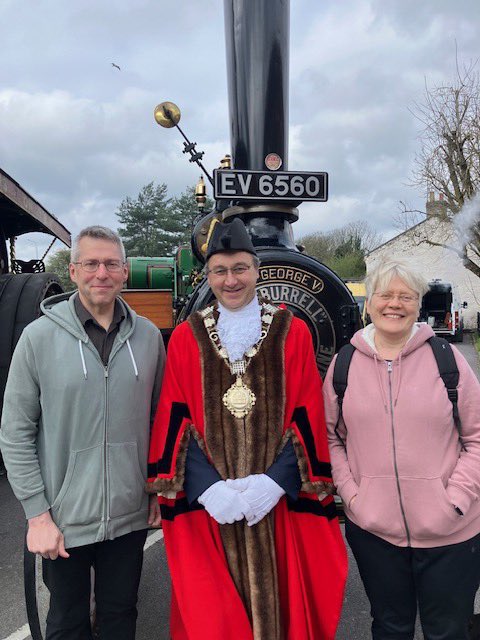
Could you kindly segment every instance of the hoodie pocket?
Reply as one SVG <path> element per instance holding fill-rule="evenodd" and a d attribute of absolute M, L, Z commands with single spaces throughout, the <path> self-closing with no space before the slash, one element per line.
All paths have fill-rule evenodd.
<path fill-rule="evenodd" d="M 452 533 L 456 527 L 462 524 L 461 518 L 455 511 L 448 497 L 441 478 L 401 478 L 402 492 L 404 496 L 406 516 L 412 538 L 423 540 L 446 536 Z"/>
<path fill-rule="evenodd" d="M 141 471 L 139 461 L 137 443 L 133 442 L 108 444 L 109 493 L 110 497 L 110 516 L 114 518 L 137 512 L 142 508 L 142 504 L 147 502 L 147 496 L 144 490 L 146 478 Z"/>
<path fill-rule="evenodd" d="M 358 494 L 351 507 L 350 511 L 353 516 L 353 520 L 363 529 L 376 534 L 382 534 L 397 537 L 404 537 L 406 533 L 401 512 L 397 486 L 395 478 L 387 477 L 367 477 L 363 476 L 360 482 Z"/>
<path fill-rule="evenodd" d="M 60 528 L 69 525 L 87 524 L 101 520 L 103 501 L 103 484 L 99 486 L 99 479 L 103 478 L 103 467 L 102 444 L 83 450 L 71 452 L 64 480 L 60 490 L 51 507 L 54 519 Z"/>

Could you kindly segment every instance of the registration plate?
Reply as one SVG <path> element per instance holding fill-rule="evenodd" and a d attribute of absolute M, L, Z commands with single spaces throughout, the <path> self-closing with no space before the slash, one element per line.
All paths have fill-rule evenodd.
<path fill-rule="evenodd" d="M 269 172 L 242 170 L 222 170 L 214 170 L 214 199 L 246 199 L 280 201 L 316 201 L 325 202 L 328 198 L 328 174 L 324 172 Z"/>

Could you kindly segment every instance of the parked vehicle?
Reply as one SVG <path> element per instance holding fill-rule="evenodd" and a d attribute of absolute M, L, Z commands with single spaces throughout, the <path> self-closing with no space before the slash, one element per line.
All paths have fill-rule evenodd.
<path fill-rule="evenodd" d="M 467 302 L 460 302 L 455 287 L 452 283 L 443 281 L 440 279 L 435 279 L 429 282 L 429 290 L 423 298 L 420 313 L 420 320 L 429 324 L 437 335 L 455 342 L 463 342 L 463 326 L 462 309 L 467 307 Z"/>
<path fill-rule="evenodd" d="M 366 291 L 365 284 L 363 280 L 346 280 L 345 283 L 348 288 L 352 294 L 354 298 L 357 303 L 360 315 L 364 326 L 369 323 L 369 318 L 368 314 L 366 310 Z"/>

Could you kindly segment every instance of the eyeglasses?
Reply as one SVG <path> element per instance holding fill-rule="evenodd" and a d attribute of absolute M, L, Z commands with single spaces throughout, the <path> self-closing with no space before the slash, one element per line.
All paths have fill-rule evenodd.
<path fill-rule="evenodd" d="M 81 266 L 82 270 L 83 270 L 89 273 L 93 273 L 97 271 L 102 263 L 108 272 L 113 272 L 111 273 L 119 272 L 123 269 L 125 262 L 118 260 L 108 260 L 104 261 L 94 260 L 86 260 L 82 261 L 75 262 L 72 264 L 77 264 Z"/>
<path fill-rule="evenodd" d="M 212 269 L 207 270 L 207 274 L 213 274 L 214 276 L 219 278 L 226 277 L 228 273 L 230 273 L 235 276 L 240 276 L 249 270 L 253 265 L 237 265 L 231 268 L 220 267 Z"/>
<path fill-rule="evenodd" d="M 381 301 L 386 303 L 391 301 L 397 299 L 404 304 L 409 305 L 418 302 L 419 298 L 418 296 L 414 296 L 406 294 L 394 294 L 389 292 L 379 293 L 374 291 L 374 295 L 377 295 Z"/>

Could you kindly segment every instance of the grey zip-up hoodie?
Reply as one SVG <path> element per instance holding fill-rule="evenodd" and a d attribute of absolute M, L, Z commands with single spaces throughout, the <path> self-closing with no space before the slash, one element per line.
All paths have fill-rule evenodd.
<path fill-rule="evenodd" d="M 165 356 L 161 334 L 149 320 L 139 316 L 120 299 L 125 316 L 117 335 L 106 368 L 75 312 L 73 293 L 48 298 L 41 306 L 45 316 L 28 325 L 22 333 L 13 357 L 6 386 L 0 436 L 0 443 L 10 482 L 29 519 L 50 509 L 53 519 L 64 535 L 66 547 L 79 546 L 120 536 L 147 527 L 148 499 L 144 492 L 151 419 L 157 402 Z"/>

